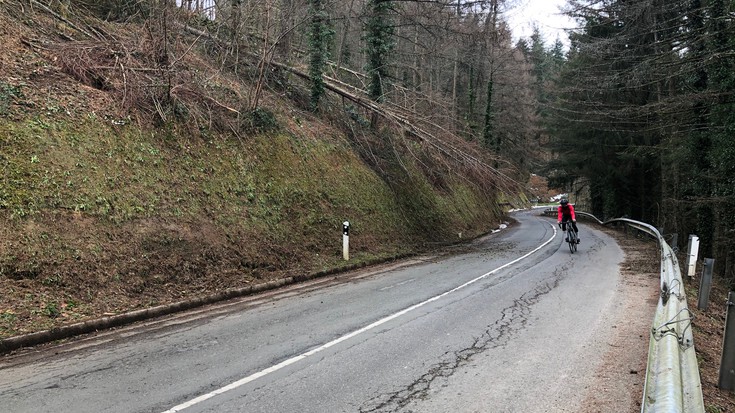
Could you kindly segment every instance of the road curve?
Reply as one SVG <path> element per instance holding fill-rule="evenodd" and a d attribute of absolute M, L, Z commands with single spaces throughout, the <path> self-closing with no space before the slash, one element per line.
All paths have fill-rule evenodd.
<path fill-rule="evenodd" d="M 111 331 L 63 345 L 0 359 L 0 406 L 7 412 L 421 412 L 502 412 L 579 411 L 585 386 L 600 363 L 610 313 L 617 310 L 619 269 L 624 254 L 612 238 L 588 225 L 580 225 L 582 245 L 572 256 L 552 221 L 532 211 L 516 213 L 517 222 L 506 229 L 444 254 L 320 280 L 187 313 Z"/>

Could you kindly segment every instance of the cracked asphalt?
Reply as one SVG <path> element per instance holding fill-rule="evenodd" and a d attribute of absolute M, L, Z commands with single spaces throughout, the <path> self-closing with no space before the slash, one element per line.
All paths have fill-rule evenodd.
<path fill-rule="evenodd" d="M 590 225 L 580 224 L 582 243 L 577 254 L 571 255 L 549 220 L 532 211 L 518 213 L 514 225 L 447 254 L 416 259 L 332 277 L 100 334 L 4 360 L 0 366 L 0 406 L 11 412 L 164 412 L 170 409 L 186 412 L 540 412 L 577 412 L 584 408 L 613 331 L 610 320 L 618 319 L 622 310 L 619 267 L 624 255 L 613 239 Z"/>
<path fill-rule="evenodd" d="M 432 393 L 439 387 L 444 388 L 448 387 L 443 383 L 439 384 L 439 380 L 448 380 L 458 371 L 462 368 L 469 365 L 481 354 L 492 349 L 506 346 L 513 338 L 514 334 L 520 331 L 525 327 L 531 312 L 530 307 L 539 300 L 541 296 L 547 293 L 557 286 L 557 279 L 543 284 L 514 301 L 512 305 L 502 310 L 500 318 L 479 337 L 473 339 L 472 343 L 467 347 L 446 355 L 446 361 L 442 361 L 433 366 L 424 374 L 404 389 L 390 394 L 380 396 L 368 402 L 369 408 L 361 408 L 360 413 L 379 412 L 393 412 L 402 411 L 408 406 L 416 401 L 427 400 Z M 410 409 L 405 411 L 414 411 Z"/>

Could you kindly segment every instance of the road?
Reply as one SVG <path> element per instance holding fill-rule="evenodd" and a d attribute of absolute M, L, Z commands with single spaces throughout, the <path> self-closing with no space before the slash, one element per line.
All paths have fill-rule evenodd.
<path fill-rule="evenodd" d="M 596 372 L 601 368 L 610 334 L 610 319 L 621 309 L 620 266 L 624 254 L 612 238 L 590 225 L 579 225 L 582 241 L 578 252 L 571 255 L 553 221 L 527 210 L 515 214 L 516 221 L 509 228 L 443 254 L 327 278 L 178 315 L 105 332 L 65 344 L 0 359 L 0 410 L 4 412 L 225 412 L 580 412 Z"/>

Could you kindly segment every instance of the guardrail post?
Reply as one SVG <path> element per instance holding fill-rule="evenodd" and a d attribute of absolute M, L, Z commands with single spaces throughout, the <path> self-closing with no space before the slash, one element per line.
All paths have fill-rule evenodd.
<path fill-rule="evenodd" d="M 728 295 L 726 319 L 722 353 L 720 366 L 718 387 L 725 390 L 735 390 L 735 300 L 735 293 L 731 290 Z"/>
<path fill-rule="evenodd" d="M 692 278 L 695 274 L 696 262 L 698 257 L 699 241 L 698 236 L 694 235 L 689 235 L 688 253 L 687 251 L 688 259 L 688 271 L 687 275 Z"/>
<path fill-rule="evenodd" d="M 678 243 L 678 233 L 673 233 L 672 235 L 672 239 L 671 243 L 672 249 L 676 252 L 680 251 L 679 250 Z"/>
<path fill-rule="evenodd" d="M 698 301 L 698 309 L 705 310 L 707 309 L 712 282 L 713 270 L 715 260 L 711 258 L 704 258 L 704 267 L 701 280 L 700 281 Z"/>

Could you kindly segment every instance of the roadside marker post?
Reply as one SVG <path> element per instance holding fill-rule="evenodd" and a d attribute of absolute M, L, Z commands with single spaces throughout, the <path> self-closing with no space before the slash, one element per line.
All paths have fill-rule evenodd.
<path fill-rule="evenodd" d="M 688 270 L 687 275 L 690 277 L 694 277 L 695 273 L 696 263 L 698 255 L 699 245 L 699 240 L 698 236 L 694 235 L 689 235 L 689 242 L 687 254 L 688 254 Z"/>
<path fill-rule="evenodd" d="M 343 240 L 343 257 L 345 261 L 349 260 L 349 229 L 350 225 L 349 221 L 344 221 L 342 226 Z"/>

